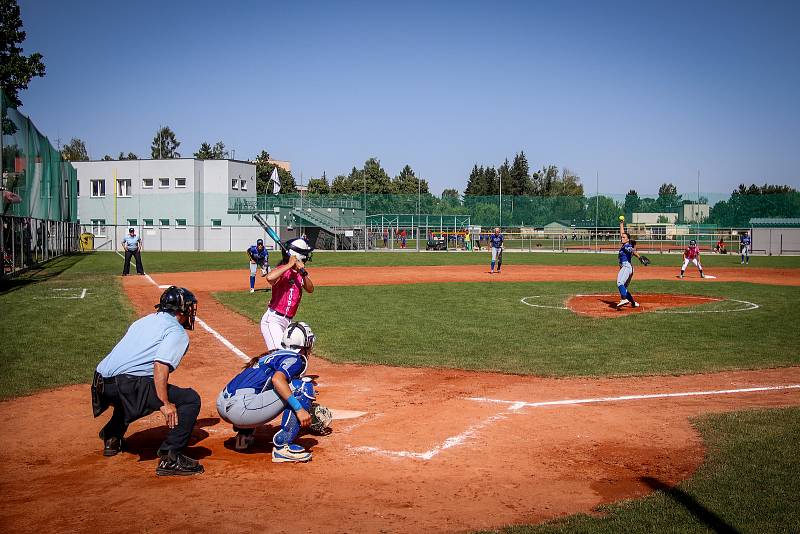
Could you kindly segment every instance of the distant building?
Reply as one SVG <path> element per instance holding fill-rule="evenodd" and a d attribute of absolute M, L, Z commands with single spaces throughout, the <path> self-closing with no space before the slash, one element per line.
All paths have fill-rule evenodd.
<path fill-rule="evenodd" d="M 277 160 L 270 159 L 269 158 L 268 163 L 276 166 L 288 172 L 291 172 L 291 162 L 289 161 Z"/>
<path fill-rule="evenodd" d="M 710 211 L 710 205 L 706 203 L 697 204 L 699 203 L 687 203 L 682 206 L 682 211 L 680 215 L 680 222 L 685 223 L 701 223 L 709 218 Z"/>
<path fill-rule="evenodd" d="M 632 219 L 631 223 L 636 224 L 644 224 L 648 225 L 659 224 L 674 224 L 678 222 L 679 214 L 677 213 L 666 212 L 662 213 L 638 213 L 634 212 L 632 215 Z"/>
<path fill-rule="evenodd" d="M 793 255 L 800 254 L 800 218 L 753 218 L 749 221 L 752 228 L 752 252 L 762 252 L 768 255 Z"/>

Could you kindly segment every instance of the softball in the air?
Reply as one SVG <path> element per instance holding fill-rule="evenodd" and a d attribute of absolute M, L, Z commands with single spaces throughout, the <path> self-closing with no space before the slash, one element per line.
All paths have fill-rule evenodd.
<path fill-rule="evenodd" d="M 620 215 L 619 217 L 619 221 L 624 221 L 625 219 L 624 215 Z"/>

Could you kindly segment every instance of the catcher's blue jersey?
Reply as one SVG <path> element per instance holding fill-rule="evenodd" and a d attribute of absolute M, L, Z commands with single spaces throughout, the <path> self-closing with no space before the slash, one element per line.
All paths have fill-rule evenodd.
<path fill-rule="evenodd" d="M 239 389 L 252 388 L 258 393 L 272 388 L 272 378 L 276 372 L 282 372 L 290 383 L 293 378 L 298 378 L 305 372 L 307 365 L 306 357 L 292 350 L 279 349 L 261 357 L 255 366 L 242 371 L 227 384 L 226 388 L 229 394 L 233 395 Z"/>
<path fill-rule="evenodd" d="M 251 245 L 247 250 L 247 252 L 252 259 L 258 264 L 261 264 L 267 262 L 268 256 L 268 252 L 265 246 L 259 251 L 257 245 Z"/>
<path fill-rule="evenodd" d="M 503 235 L 501 234 L 497 235 L 493 234 L 491 234 L 489 238 L 490 244 L 492 248 L 498 248 L 502 247 L 504 239 Z"/>
<path fill-rule="evenodd" d="M 633 255 L 634 249 L 630 242 L 628 242 L 621 246 L 618 256 L 619 260 L 619 264 L 622 265 L 626 263 L 630 264 L 632 255 Z"/>

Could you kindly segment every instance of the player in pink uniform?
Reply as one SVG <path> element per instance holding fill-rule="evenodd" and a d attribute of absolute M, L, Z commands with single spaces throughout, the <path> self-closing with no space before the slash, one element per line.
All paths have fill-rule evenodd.
<path fill-rule="evenodd" d="M 690 240 L 689 246 L 685 250 L 683 255 L 684 259 L 679 278 L 683 278 L 685 270 L 690 262 L 695 264 L 699 270 L 701 278 L 705 278 L 702 266 L 699 259 L 700 251 L 695 240 Z"/>
<path fill-rule="evenodd" d="M 268 351 L 279 349 L 285 331 L 296 313 L 304 290 L 309 293 L 314 292 L 314 285 L 304 266 L 311 256 L 312 248 L 303 238 L 297 238 L 286 243 L 287 250 L 278 266 L 269 273 L 266 278 L 272 289 L 271 299 L 268 307 L 260 322 L 260 326 Z"/>

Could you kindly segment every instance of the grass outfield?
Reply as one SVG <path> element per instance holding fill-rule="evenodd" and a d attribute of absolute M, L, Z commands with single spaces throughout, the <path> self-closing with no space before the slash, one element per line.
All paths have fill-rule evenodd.
<path fill-rule="evenodd" d="M 596 376 L 685 373 L 795 365 L 800 364 L 800 341 L 795 328 L 800 322 L 800 288 L 757 285 L 744 283 L 692 284 L 692 294 L 733 298 L 760 304 L 756 310 L 726 313 L 680 314 L 643 313 L 619 318 L 601 319 L 580 316 L 566 310 L 533 308 L 520 303 L 521 298 L 540 295 L 557 306 L 571 293 L 614 293 L 608 283 L 578 283 L 508 283 L 487 285 L 481 283 L 421 284 L 394 286 L 321 287 L 303 298 L 298 319 L 308 321 L 318 335 L 319 353 L 335 362 L 423 367 L 430 366 L 553 376 Z M 264 312 L 264 293 L 226 292 L 215 295 L 222 303 L 257 322 Z M 677 282 L 641 281 L 634 284 L 633 293 L 680 293 L 687 288 Z M 697 310 L 720 309 L 708 303 Z"/>
<path fill-rule="evenodd" d="M 489 265 L 490 257 L 488 252 L 417 252 L 412 251 L 396 252 L 335 252 L 321 251 L 314 254 L 309 267 L 331 266 L 474 265 Z M 222 270 L 231 269 L 248 269 L 248 261 L 243 252 L 145 252 L 142 256 L 145 271 L 150 273 Z M 608 253 L 527 253 L 505 252 L 505 266 L 518 264 L 535 265 L 616 266 L 616 255 Z M 84 255 L 92 260 L 80 262 L 71 269 L 87 272 L 110 274 L 121 274 L 123 259 L 113 252 L 96 252 Z M 742 269 L 761 267 L 778 268 L 800 268 L 800 256 L 774 256 L 770 257 L 752 257 L 749 266 L 741 266 Z M 739 257 L 730 255 L 701 255 L 702 264 L 708 267 L 740 267 Z M 672 266 L 679 270 L 682 260 L 679 254 L 648 254 L 654 265 Z M 269 262 L 274 265 L 279 261 L 281 255 L 272 251 Z"/>
<path fill-rule="evenodd" d="M 673 488 L 665 487 L 656 480 L 647 482 L 658 491 L 645 499 L 625 501 L 602 507 L 600 517 L 581 514 L 536 526 L 513 527 L 500 531 L 506 534 L 607 534 L 624 532 L 629 534 L 670 533 L 743 532 L 758 533 L 797 532 L 800 524 L 800 507 L 797 500 L 800 493 L 800 457 L 792 445 L 800 442 L 800 408 L 765 410 L 728 413 L 702 417 L 694 422 L 708 448 L 708 455 L 705 463 L 691 479 Z"/>

